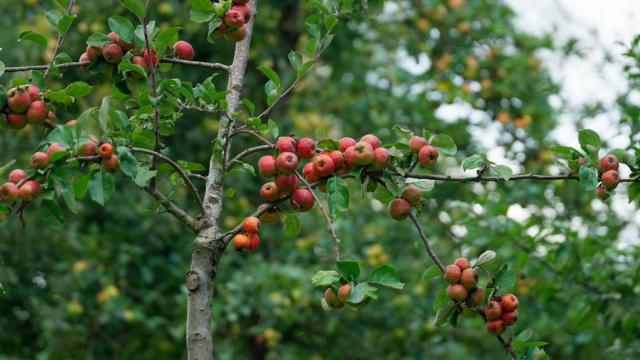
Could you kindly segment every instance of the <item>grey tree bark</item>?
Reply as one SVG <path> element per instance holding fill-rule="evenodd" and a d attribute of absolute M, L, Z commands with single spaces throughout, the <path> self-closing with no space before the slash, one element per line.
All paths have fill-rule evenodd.
<path fill-rule="evenodd" d="M 186 331 L 188 358 L 192 360 L 209 360 L 213 358 L 212 323 L 212 308 L 213 284 L 216 277 L 216 267 L 225 247 L 224 241 L 219 237 L 220 219 L 222 211 L 224 163 L 213 154 L 211 155 L 204 199 L 204 210 L 203 225 L 196 238 L 193 245 L 191 266 L 186 275 L 186 284 L 188 291 L 188 301 Z M 229 68 L 228 92 L 227 99 L 228 107 L 226 115 L 222 117 L 216 141 L 223 146 L 223 159 L 228 159 L 228 152 L 230 145 L 230 133 L 233 127 L 233 114 L 237 111 L 240 101 L 246 67 L 249 56 L 251 39 L 256 15 L 256 6 L 257 0 L 251 0 L 249 4 L 254 15 L 248 24 L 248 35 L 244 40 L 236 44 L 233 62 Z"/>

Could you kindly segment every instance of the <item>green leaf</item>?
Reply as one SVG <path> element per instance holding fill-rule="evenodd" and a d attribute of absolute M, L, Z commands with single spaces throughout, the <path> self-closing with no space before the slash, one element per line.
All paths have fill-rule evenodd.
<path fill-rule="evenodd" d="M 404 283 L 401 282 L 397 271 L 392 265 L 383 264 L 373 269 L 369 277 L 368 281 L 372 283 L 396 289 L 400 289 L 404 288 Z"/>
<path fill-rule="evenodd" d="M 47 47 L 47 41 L 46 37 L 41 34 L 38 33 L 30 30 L 28 30 L 19 34 L 19 41 L 25 40 L 34 42 L 35 43 L 40 47 L 44 49 L 48 48 Z"/>
<path fill-rule="evenodd" d="M 513 172 L 511 168 L 507 166 L 503 165 L 496 165 L 492 167 L 492 170 L 499 175 L 499 176 L 508 181 L 511 177 L 513 174 Z"/>
<path fill-rule="evenodd" d="M 401 137 L 408 140 L 409 139 L 414 135 L 413 131 L 412 131 L 409 129 L 407 129 L 399 125 L 394 125 L 392 128 L 396 133 L 397 134 Z"/>
<path fill-rule="evenodd" d="M 106 34 L 102 33 L 95 33 L 91 35 L 90 35 L 86 42 L 87 45 L 100 48 L 101 47 L 107 45 L 111 43 L 111 41 Z"/>
<path fill-rule="evenodd" d="M 331 285 L 337 284 L 340 279 L 340 275 L 335 271 L 332 270 L 328 271 L 319 271 L 314 274 L 311 280 L 313 286 L 320 286 L 325 287 Z"/>
<path fill-rule="evenodd" d="M 640 183 L 636 182 L 632 182 L 628 187 L 628 191 L 627 189 L 628 195 L 628 200 L 630 204 L 634 201 L 639 201 L 640 193 Z"/>
<path fill-rule="evenodd" d="M 509 266 L 505 264 L 500 269 L 496 275 L 494 281 L 494 288 L 497 288 L 500 293 L 508 293 L 512 291 L 515 285 L 516 281 L 516 277 L 515 273 Z"/>
<path fill-rule="evenodd" d="M 547 342 L 543 341 L 522 342 L 516 340 L 512 342 L 512 349 L 515 350 L 520 350 L 530 348 L 534 348 L 544 346 L 548 344 Z"/>
<path fill-rule="evenodd" d="M 352 291 L 348 299 L 347 300 L 348 303 L 353 304 L 357 304 L 361 303 L 366 300 L 366 295 L 361 284 L 357 284 Z"/>
<path fill-rule="evenodd" d="M 268 122 L 268 126 L 271 133 L 273 137 L 277 139 L 279 135 L 279 129 L 277 123 L 271 119 L 269 119 Z"/>
<path fill-rule="evenodd" d="M 294 213 L 289 213 L 284 216 L 283 223 L 283 228 L 285 236 L 292 238 L 296 237 L 299 233 L 301 229 L 300 221 L 298 215 Z"/>
<path fill-rule="evenodd" d="M 495 251 L 489 250 L 487 250 L 480 255 L 476 261 L 474 266 L 481 266 L 484 264 L 494 260 L 497 256 Z"/>
<path fill-rule="evenodd" d="M 325 139 L 318 142 L 317 145 L 318 148 L 329 150 L 339 150 L 339 142 L 333 139 Z"/>
<path fill-rule="evenodd" d="M 6 67 L 4 63 L 5 62 L 0 61 L 0 76 L 2 76 L 4 74 Z"/>
<path fill-rule="evenodd" d="M 347 210 L 349 206 L 350 198 L 349 189 L 347 183 L 344 179 L 336 177 L 331 177 L 327 182 L 327 191 L 329 210 L 331 218 L 335 220 L 338 215 L 343 212 Z"/>
<path fill-rule="evenodd" d="M 468 157 L 464 160 L 462 165 L 464 170 L 466 170 L 484 168 L 486 164 L 486 160 L 485 157 L 479 154 L 475 154 Z"/>
<path fill-rule="evenodd" d="M 442 308 L 449 306 L 451 302 L 447 295 L 446 289 L 442 288 L 437 293 L 433 303 L 433 308 L 436 312 Z"/>
<path fill-rule="evenodd" d="M 92 172 L 89 182 L 89 193 L 92 200 L 99 204 L 103 206 L 108 202 L 112 195 L 115 190 L 115 182 L 113 176 L 107 172 L 103 169 Z"/>
<path fill-rule="evenodd" d="M 581 187 L 585 190 L 592 191 L 596 189 L 598 184 L 598 176 L 595 170 L 586 166 L 582 166 L 579 171 L 579 180 Z"/>
<path fill-rule="evenodd" d="M 16 160 L 15 159 L 10 161 L 1 167 L 0 168 L 0 176 L 4 175 L 16 162 Z"/>
<path fill-rule="evenodd" d="M 378 297 L 378 290 L 376 287 L 372 286 L 367 282 L 363 282 L 356 285 L 363 294 L 368 297 L 373 299 L 377 299 Z"/>
<path fill-rule="evenodd" d="M 447 306 L 449 307 L 439 309 L 436 315 L 436 317 L 434 323 L 435 326 L 440 326 L 446 323 L 447 323 L 452 315 L 456 306 L 454 305 Z"/>
<path fill-rule="evenodd" d="M 73 184 L 73 188 L 76 198 L 80 199 L 84 199 L 84 198 L 89 187 L 90 176 L 92 176 L 90 174 L 86 174 L 76 179 Z"/>
<path fill-rule="evenodd" d="M 457 147 L 452 138 L 447 135 L 443 134 L 438 134 L 431 140 L 431 145 L 435 146 L 438 150 L 441 153 L 448 156 L 455 156 L 457 151 Z"/>
<path fill-rule="evenodd" d="M 422 179 L 418 179 L 408 178 L 405 180 L 405 184 L 417 187 L 421 192 L 426 192 L 430 191 L 434 188 L 435 184 L 435 180 Z"/>
<path fill-rule="evenodd" d="M 439 267 L 436 266 L 436 265 L 432 265 L 424 271 L 421 278 L 423 280 L 427 280 L 442 276 L 443 274 Z"/>
<path fill-rule="evenodd" d="M 595 131 L 588 129 L 584 129 L 579 131 L 578 137 L 581 147 L 587 152 L 593 154 L 597 154 L 597 153 L 601 146 L 601 140 L 599 136 Z"/>
<path fill-rule="evenodd" d="M 275 71 L 274 71 L 268 67 L 264 66 L 259 66 L 257 69 L 270 79 L 275 85 L 276 88 L 279 89 L 281 88 L 281 82 L 279 77 Z"/>
<path fill-rule="evenodd" d="M 63 146 L 68 149 L 73 149 L 75 142 L 75 135 L 73 127 L 65 126 L 59 126 L 52 130 L 47 137 L 47 143 L 57 143 Z"/>
<path fill-rule="evenodd" d="M 349 260 L 343 260 L 339 261 L 336 261 L 336 266 L 337 264 L 338 271 L 345 279 L 350 280 L 356 280 L 360 274 L 360 266 L 357 261 Z"/>
<path fill-rule="evenodd" d="M 164 54 L 165 50 L 169 45 L 173 44 L 179 40 L 178 34 L 180 29 L 179 27 L 169 27 L 171 28 L 164 29 L 159 32 L 156 39 L 156 49 L 158 56 L 162 56 Z"/>
<path fill-rule="evenodd" d="M 306 75 L 311 69 L 316 62 L 317 61 L 311 60 L 309 60 L 300 67 L 297 71 L 297 78 L 299 79 Z"/>
<path fill-rule="evenodd" d="M 51 25 L 56 28 L 59 34 L 65 34 L 77 16 L 73 15 L 65 15 L 58 10 L 52 9 L 54 10 L 49 10 L 45 11 L 45 16 Z"/>
<path fill-rule="evenodd" d="M 120 0 L 120 2 L 132 12 L 140 21 L 142 23 L 145 17 L 145 8 L 143 2 L 140 0 Z"/>
<path fill-rule="evenodd" d="M 517 335 L 516 339 L 522 342 L 525 342 L 531 339 L 533 332 L 531 329 L 525 329 Z"/>
<path fill-rule="evenodd" d="M 140 187 L 144 187 L 147 183 L 147 182 L 153 178 L 157 175 L 157 171 L 153 169 L 153 171 L 146 167 L 140 166 L 139 165 L 138 169 L 134 182 Z"/>
<path fill-rule="evenodd" d="M 131 21 L 124 17 L 118 15 L 109 17 L 108 21 L 108 25 L 110 29 L 118 35 L 125 43 L 132 44 L 134 41 L 135 31 L 135 27 Z"/>
<path fill-rule="evenodd" d="M 131 178 L 135 178 L 137 175 L 139 165 L 137 160 L 128 148 L 120 146 L 117 150 L 120 166 L 123 173 Z"/>
<path fill-rule="evenodd" d="M 301 66 L 302 62 L 302 58 L 300 54 L 294 51 L 292 51 L 288 54 L 288 58 L 292 66 L 295 70 L 298 70 Z"/>

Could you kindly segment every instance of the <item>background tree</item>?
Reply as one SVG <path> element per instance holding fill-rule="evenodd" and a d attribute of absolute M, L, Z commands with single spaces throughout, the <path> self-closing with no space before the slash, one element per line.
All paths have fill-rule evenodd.
<path fill-rule="evenodd" d="M 392 126 L 450 134 L 458 148 L 457 156 L 441 162 L 431 174 L 458 173 L 463 160 L 485 151 L 471 134 L 496 119 L 505 122 L 498 144 L 528 172 L 545 173 L 556 170 L 547 133 L 555 126 L 554 113 L 547 99 L 558 90 L 534 56 L 540 47 L 555 48 L 551 37 L 539 39 L 513 29 L 513 13 L 500 0 L 483 3 L 397 1 L 384 10 L 374 3 L 337 24 L 334 38 L 318 65 L 270 116 L 279 124 L 280 133 L 319 138 L 376 133 L 387 145 L 401 137 Z M 67 217 L 67 223 L 50 231 L 50 239 L 42 239 L 45 224 L 49 230 L 58 220 L 44 207 L 25 210 L 25 230 L 15 217 L 0 227 L 3 283 L 2 352 L 9 357 L 112 357 L 173 358 L 184 356 L 185 270 L 192 239 L 177 222 L 144 215 L 163 211 L 161 207 L 139 191 L 123 176 L 117 176 L 116 191 L 105 209 L 86 201 L 79 203 L 79 214 Z M 444 285 L 442 280 L 420 279 L 428 264 L 417 234 L 409 222 L 398 225 L 380 214 L 385 208 L 369 195 L 359 200 L 354 189 L 350 209 L 335 223 L 347 258 L 362 258 L 369 268 L 389 262 L 397 266 L 407 291 L 381 293 L 381 299 L 356 314 L 348 311 L 324 313 L 317 304 L 322 292 L 312 289 L 309 279 L 316 270 L 330 268 L 334 255 L 330 236 L 313 216 L 301 217 L 302 229 L 294 239 L 282 237 L 280 228 L 266 228 L 260 251 L 245 257 L 227 253 L 217 269 L 226 279 L 218 285 L 213 309 L 217 357 L 333 357 L 358 344 L 377 344 L 359 347 L 356 357 L 465 356 L 496 358 L 496 343 L 482 331 L 480 319 L 466 320 L 456 329 L 433 327 L 433 304 Z M 523 308 L 516 331 L 530 328 L 550 344 L 544 348 L 553 357 L 635 356 L 638 311 L 634 301 L 637 266 L 632 263 L 637 246 L 620 247 L 615 239 L 628 224 L 573 181 L 565 182 L 520 182 L 477 184 L 440 183 L 430 192 L 420 220 L 447 264 L 462 254 L 472 258 L 491 248 L 519 274 L 516 289 Z M 273 4 L 261 1 L 243 95 L 265 109 L 264 75 L 254 69 L 263 64 L 276 70 L 285 85 L 295 81 L 286 56 L 293 48 L 302 53 L 310 35 L 305 31 L 304 18 L 315 10 L 305 2 L 283 1 Z M 9 32 L 2 40 L 3 60 L 7 65 L 45 63 L 52 58 L 31 42 L 13 43 L 24 26 L 56 39 L 37 4 L 8 4 L 18 16 L 1 18 Z M 164 138 L 172 158 L 208 163 L 211 139 L 220 128 L 219 115 L 185 109 L 185 116 L 176 123 L 174 136 Z M 168 0 L 150 8 L 149 19 L 155 19 L 161 27 L 184 26 L 179 36 L 195 45 L 197 60 L 230 64 L 233 45 L 219 40 L 212 47 L 206 41 L 207 26 L 188 21 L 189 6 Z M 104 13 L 135 19 L 124 7 L 97 0 L 88 11 L 81 2 L 73 12 L 80 14 L 62 47 L 74 60 L 82 54 L 84 41 L 94 32 L 108 32 Z M 236 173 L 225 193 L 224 228 L 231 229 L 259 205 L 258 190 L 262 180 L 245 173 Z M 70 106 L 55 109 L 61 122 L 74 118 L 109 94 L 119 94 L 106 75 L 86 75 L 79 71 L 62 71 L 62 79 L 49 74 L 48 88 L 58 90 L 78 79 L 95 85 L 94 92 Z M 14 158 L 24 165 L 46 131 L 31 126 L 15 136 L 3 136 L 2 165 Z M 479 110 L 478 117 L 451 122 L 439 121 L 436 111 L 445 103 L 468 104 Z M 174 66 L 163 77 L 200 82 L 212 73 L 209 69 Z M 533 210 L 526 222 L 516 222 L 505 215 L 512 203 Z M 408 72 L 400 55 L 431 60 L 432 66 Z M 186 187 L 177 186 L 172 199 L 184 207 L 194 206 Z M 626 122 L 638 120 L 633 106 L 621 97 Z M 224 88 L 224 78 L 213 79 L 218 89 Z M 236 149 L 256 145 L 249 138 Z M 12 74 L 2 76 L 7 85 Z M 634 47 L 628 54 L 637 59 Z M 163 175 L 172 172 L 160 166 Z"/>

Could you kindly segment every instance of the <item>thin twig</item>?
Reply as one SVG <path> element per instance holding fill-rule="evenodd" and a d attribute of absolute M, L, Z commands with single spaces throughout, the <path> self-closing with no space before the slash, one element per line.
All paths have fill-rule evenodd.
<path fill-rule="evenodd" d="M 57 38 L 56 45 L 53 52 L 52 57 L 49 63 L 46 68 L 43 78 L 46 80 L 48 76 L 50 69 L 52 66 L 65 38 L 66 32 L 64 33 L 59 33 Z M 65 16 L 69 16 L 75 3 L 75 0 L 70 0 L 67 6 Z"/>
<path fill-rule="evenodd" d="M 248 134 L 254 137 L 264 143 L 268 145 L 274 146 L 271 142 L 261 135 L 254 131 L 246 129 L 237 129 L 231 134 L 231 138 L 239 134 Z"/>
<path fill-rule="evenodd" d="M 409 216 L 416 228 L 428 254 L 434 262 L 444 274 L 445 268 L 442 262 L 437 256 L 434 251 L 422 228 L 422 227 L 413 214 L 410 214 Z"/>
<path fill-rule="evenodd" d="M 216 69 L 223 70 L 227 72 L 229 71 L 230 67 L 227 65 L 219 63 L 213 63 L 197 61 L 191 61 L 173 58 L 162 58 L 161 61 L 167 63 L 186 65 L 197 67 L 201 67 L 209 69 Z"/>
<path fill-rule="evenodd" d="M 328 212 L 318 197 L 311 186 L 303 176 L 296 170 L 296 176 L 305 184 L 307 188 L 311 193 L 321 210 L 324 215 L 326 220 L 332 237 L 334 241 L 334 245 L 336 258 L 336 262 L 340 260 L 340 240 L 335 231 L 334 223 L 330 216 Z"/>
<path fill-rule="evenodd" d="M 133 152 L 146 154 L 164 161 L 173 167 L 179 174 L 184 180 L 196 197 L 200 208 L 204 213 L 204 208 L 202 199 L 197 189 L 193 183 L 190 179 L 189 176 L 179 164 L 167 156 L 159 152 L 154 151 L 149 149 L 133 147 L 129 149 Z"/>
<path fill-rule="evenodd" d="M 499 176 L 457 176 L 445 175 L 423 174 L 409 173 L 405 174 L 399 173 L 392 173 L 392 175 L 400 176 L 408 178 L 423 179 L 454 182 L 498 182 L 515 180 L 531 180 L 542 181 L 565 180 L 579 180 L 579 177 L 572 175 L 548 175 L 526 174 L 514 175 L 507 179 Z M 640 178 L 622 178 L 619 182 L 636 182 L 640 181 Z"/>
<path fill-rule="evenodd" d="M 150 84 L 153 96 L 154 120 L 154 150 L 157 154 L 160 148 L 160 113 L 158 101 L 159 101 L 157 93 L 157 80 L 156 75 L 157 65 L 153 60 L 154 56 L 150 45 L 147 26 L 147 20 L 146 16 L 143 20 L 143 31 L 146 49 L 147 60 L 150 71 Z M 149 170 L 155 170 L 157 166 L 157 157 L 154 156 Z M 152 178 L 149 183 L 149 187 L 155 187 L 155 178 Z M 145 9 L 148 9 L 149 0 L 145 1 Z M 198 202 L 202 205 L 202 200 Z"/>
<path fill-rule="evenodd" d="M 167 211 L 193 231 L 196 232 L 198 231 L 198 222 L 189 215 L 182 209 L 170 200 L 163 194 L 155 188 L 152 188 L 148 186 L 144 186 L 144 190 L 157 200 Z"/>
<path fill-rule="evenodd" d="M 227 170 L 232 166 L 234 162 L 238 162 L 245 157 L 251 154 L 258 152 L 266 151 L 271 150 L 273 149 L 273 145 L 262 145 L 250 148 L 249 148 L 241 152 L 228 162 L 226 171 Z"/>

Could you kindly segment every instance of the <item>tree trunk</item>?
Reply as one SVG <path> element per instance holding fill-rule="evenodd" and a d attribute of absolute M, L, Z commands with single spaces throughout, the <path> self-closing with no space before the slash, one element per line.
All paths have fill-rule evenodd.
<path fill-rule="evenodd" d="M 217 265 L 225 247 L 223 240 L 219 238 L 219 227 L 222 207 L 224 163 L 219 161 L 215 155 L 211 156 L 204 200 L 205 215 L 203 219 L 206 224 L 195 239 L 192 252 L 192 260 L 190 269 L 186 275 L 186 284 L 188 291 L 188 302 L 186 332 L 188 359 L 193 360 L 209 360 L 213 358 L 212 323 L 211 311 L 212 307 L 213 283 L 216 276 Z M 244 76 L 249 54 L 252 31 L 256 16 L 254 15 L 248 25 L 248 36 L 241 42 L 237 43 L 233 60 L 229 73 L 227 101 L 228 105 L 227 114 L 221 120 L 216 142 L 223 145 L 223 158 L 228 158 L 228 152 L 230 145 L 228 137 L 233 126 L 233 114 L 237 111 L 242 91 Z M 251 0 L 249 4 L 254 14 L 257 0 Z"/>

